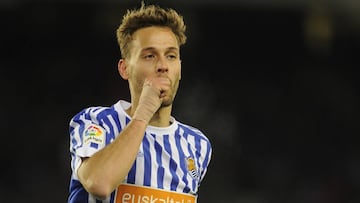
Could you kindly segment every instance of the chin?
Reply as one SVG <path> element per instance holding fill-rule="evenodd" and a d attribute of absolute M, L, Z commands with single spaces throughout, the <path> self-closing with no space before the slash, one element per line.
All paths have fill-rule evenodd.
<path fill-rule="evenodd" d="M 165 97 L 162 102 L 161 107 L 164 107 L 171 106 L 173 102 L 173 99 L 169 97 Z"/>

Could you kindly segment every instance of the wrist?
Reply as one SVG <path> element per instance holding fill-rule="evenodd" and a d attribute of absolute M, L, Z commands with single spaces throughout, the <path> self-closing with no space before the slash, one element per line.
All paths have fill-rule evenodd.
<path fill-rule="evenodd" d="M 147 126 L 149 122 L 148 120 L 140 118 L 134 116 L 132 119 L 133 122 L 142 125 L 140 124 L 145 125 Z"/>

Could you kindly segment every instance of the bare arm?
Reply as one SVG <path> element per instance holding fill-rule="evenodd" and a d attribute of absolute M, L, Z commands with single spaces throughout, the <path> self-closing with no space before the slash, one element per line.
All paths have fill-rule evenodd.
<path fill-rule="evenodd" d="M 140 98 L 132 119 L 124 129 L 120 133 L 113 142 L 106 146 L 91 157 L 84 159 L 77 172 L 80 181 L 87 191 L 100 199 L 105 199 L 124 179 L 133 165 L 135 159 L 144 135 L 147 126 L 150 120 L 161 105 L 162 99 L 161 91 L 167 89 L 170 81 L 162 78 L 158 78 L 151 81 L 147 80 L 144 84 Z"/>
<path fill-rule="evenodd" d="M 147 123 L 139 120 L 132 120 L 112 143 L 96 153 L 90 158 L 83 159 L 83 162 L 78 170 L 78 176 L 81 182 L 87 191 L 101 199 L 105 199 L 123 180 L 128 173 L 136 157 L 138 150 L 143 138 Z"/>

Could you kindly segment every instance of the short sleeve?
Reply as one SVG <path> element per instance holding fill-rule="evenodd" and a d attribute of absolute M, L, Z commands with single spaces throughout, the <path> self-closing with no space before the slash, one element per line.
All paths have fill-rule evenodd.
<path fill-rule="evenodd" d="M 75 172 L 81 163 L 81 158 L 86 157 L 90 157 L 105 146 L 107 133 L 103 126 L 99 123 L 98 119 L 92 108 L 89 108 L 82 111 L 73 117 L 70 122 L 69 126 L 70 126 L 69 130 L 70 136 L 70 149 L 72 161 L 72 170 Z"/>

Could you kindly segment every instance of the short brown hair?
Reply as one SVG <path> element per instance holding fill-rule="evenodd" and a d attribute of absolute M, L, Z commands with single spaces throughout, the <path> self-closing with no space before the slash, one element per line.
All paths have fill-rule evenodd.
<path fill-rule="evenodd" d="M 173 9 L 169 8 L 162 8 L 157 5 L 145 5 L 143 1 L 139 9 L 127 10 L 127 13 L 123 17 L 122 21 L 120 25 L 116 31 L 117 40 L 120 47 L 121 54 L 123 58 L 129 57 L 129 43 L 132 39 L 132 34 L 139 29 L 154 26 L 169 27 L 175 35 L 177 39 L 179 46 L 185 44 L 186 40 L 186 34 L 185 36 L 186 26 L 182 16 Z"/>

